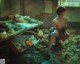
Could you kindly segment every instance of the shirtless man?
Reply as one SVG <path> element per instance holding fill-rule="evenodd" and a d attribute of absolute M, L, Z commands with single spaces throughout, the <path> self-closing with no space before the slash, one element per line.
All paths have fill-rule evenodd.
<path fill-rule="evenodd" d="M 66 31 L 67 21 L 67 19 L 64 15 L 66 10 L 65 7 L 59 6 L 58 8 L 57 6 L 56 13 L 57 13 L 57 17 L 53 20 L 51 29 L 50 30 L 48 38 L 49 40 L 48 49 L 47 58 L 50 58 L 50 50 L 55 40 L 57 44 L 58 41 L 58 44 L 60 40 L 64 40 L 68 38 L 69 36 Z"/>

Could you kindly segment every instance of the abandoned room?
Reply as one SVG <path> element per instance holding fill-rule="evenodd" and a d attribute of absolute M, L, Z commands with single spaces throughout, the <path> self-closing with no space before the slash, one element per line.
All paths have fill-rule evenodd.
<path fill-rule="evenodd" d="M 0 64 L 80 64 L 80 0 L 0 0 Z"/>

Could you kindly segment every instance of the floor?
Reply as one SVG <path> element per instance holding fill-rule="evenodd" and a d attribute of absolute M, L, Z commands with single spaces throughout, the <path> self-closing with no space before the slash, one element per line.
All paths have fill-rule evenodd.
<path fill-rule="evenodd" d="M 10 64 L 80 64 L 80 31 L 78 30 L 70 29 L 68 31 L 72 34 L 70 36 L 66 41 L 62 41 L 61 44 L 62 47 L 58 46 L 60 47 L 53 46 L 51 50 L 50 59 L 48 60 L 46 60 L 45 56 L 47 48 L 46 45 L 47 47 L 47 43 L 45 39 L 43 40 L 45 41 L 41 41 L 38 45 L 30 47 L 30 48 L 25 51 L 21 54 L 19 55 L 14 56 L 16 57 L 10 57 L 6 59 L 9 59 L 5 61 L 8 61 L 5 63 Z"/>

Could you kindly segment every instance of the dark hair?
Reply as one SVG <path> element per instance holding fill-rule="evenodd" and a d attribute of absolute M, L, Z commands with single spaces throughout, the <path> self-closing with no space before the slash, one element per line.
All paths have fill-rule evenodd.
<path fill-rule="evenodd" d="M 60 15 L 61 13 L 66 11 L 65 7 L 59 6 L 56 8 L 56 11 L 57 15 Z"/>

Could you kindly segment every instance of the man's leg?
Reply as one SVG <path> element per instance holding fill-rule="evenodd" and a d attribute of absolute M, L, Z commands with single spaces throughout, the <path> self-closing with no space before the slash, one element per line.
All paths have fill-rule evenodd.
<path fill-rule="evenodd" d="M 49 59 L 50 57 L 50 51 L 52 46 L 54 42 L 56 37 L 58 36 L 58 32 L 57 32 L 53 33 L 53 34 L 50 39 L 48 45 L 48 49 L 46 58 Z"/>
<path fill-rule="evenodd" d="M 48 44 L 48 48 L 46 56 L 46 60 L 49 60 L 50 58 L 50 54 L 51 48 L 53 44 L 54 40 L 55 42 L 55 37 L 53 35 L 50 39 L 50 40 Z"/>
<path fill-rule="evenodd" d="M 50 51 L 53 44 L 55 40 L 55 38 L 56 37 L 52 36 L 48 44 L 48 54 L 50 54 Z"/>

